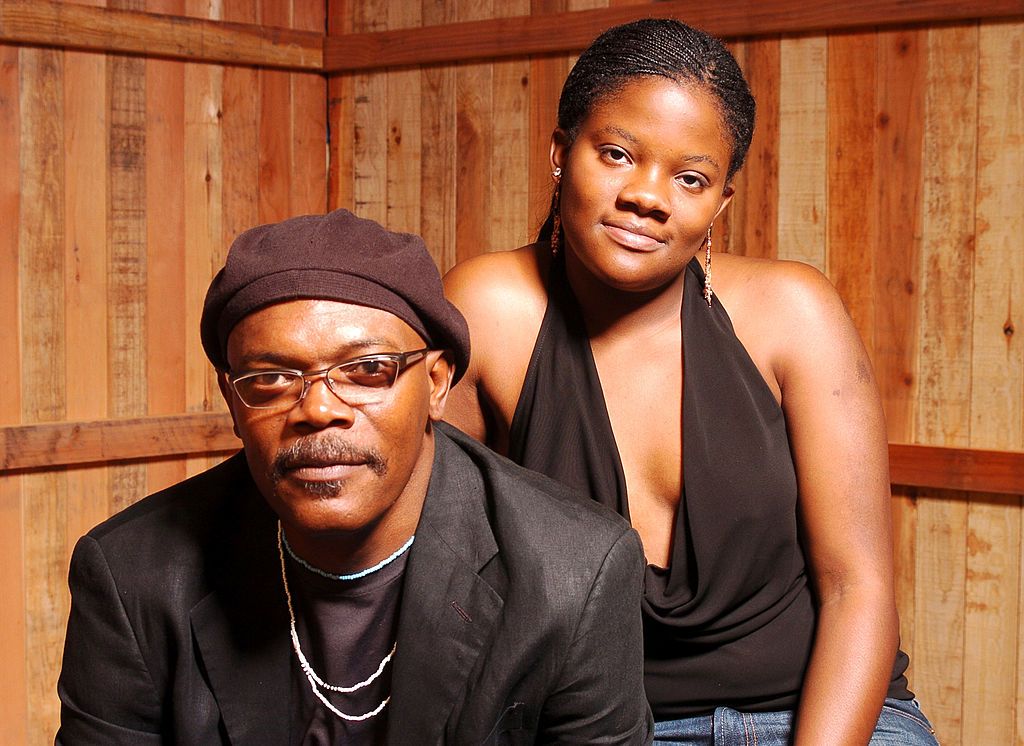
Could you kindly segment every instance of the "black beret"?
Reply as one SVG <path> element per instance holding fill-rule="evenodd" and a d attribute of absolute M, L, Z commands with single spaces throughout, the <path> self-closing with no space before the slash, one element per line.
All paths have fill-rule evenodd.
<path fill-rule="evenodd" d="M 301 299 L 327 299 L 375 308 L 392 313 L 413 328 L 431 348 L 450 350 L 455 359 L 455 382 L 463 375 L 469 363 L 470 347 L 468 327 L 462 314 L 444 297 L 440 275 L 422 239 L 415 235 L 388 231 L 375 222 L 357 217 L 341 208 L 325 215 L 308 215 L 253 228 L 240 234 L 231 246 L 224 266 L 214 278 L 207 293 L 200 326 L 202 343 L 207 356 L 217 369 L 227 371 L 226 347 L 229 334 L 241 319 L 258 309 L 282 301 Z"/>

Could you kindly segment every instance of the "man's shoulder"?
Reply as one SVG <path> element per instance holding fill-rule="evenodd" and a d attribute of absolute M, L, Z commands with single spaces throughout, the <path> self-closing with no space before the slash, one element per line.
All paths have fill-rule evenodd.
<path fill-rule="evenodd" d="M 236 497 L 250 483 L 244 454 L 240 453 L 209 469 L 145 497 L 115 514 L 89 531 L 87 536 L 101 545 L 115 547 L 129 547 L 154 542 L 168 551 L 173 551 L 173 545 L 212 528 L 216 522 L 213 517 L 224 510 L 226 502 Z"/>
<path fill-rule="evenodd" d="M 472 463 L 479 472 L 482 487 L 481 494 L 491 527 L 499 544 L 504 544 L 513 551 L 533 552 L 537 546 L 542 546 L 554 559 L 565 560 L 570 557 L 589 562 L 602 557 L 625 534 L 634 534 L 628 522 L 619 515 L 584 495 L 544 475 L 527 469 L 498 454 L 449 424 L 442 423 L 442 432 Z"/>

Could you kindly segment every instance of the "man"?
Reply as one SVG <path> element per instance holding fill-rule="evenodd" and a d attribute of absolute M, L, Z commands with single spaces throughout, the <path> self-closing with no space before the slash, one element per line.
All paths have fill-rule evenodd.
<path fill-rule="evenodd" d="M 92 530 L 75 548 L 70 575 L 72 603 L 59 688 L 63 717 L 57 743 L 424 744 L 649 742 L 651 722 L 643 691 L 640 603 L 642 556 L 637 537 L 620 519 L 497 456 L 441 421 L 448 390 L 465 371 L 470 355 L 465 319 L 443 297 L 439 275 L 419 237 L 397 234 L 341 210 L 251 229 L 237 238 L 207 294 L 201 325 L 203 346 L 214 366 L 244 452 L 202 474 L 140 501 Z"/>

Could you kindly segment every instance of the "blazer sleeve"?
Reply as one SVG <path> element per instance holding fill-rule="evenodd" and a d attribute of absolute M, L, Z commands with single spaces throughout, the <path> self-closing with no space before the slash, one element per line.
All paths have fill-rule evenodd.
<path fill-rule="evenodd" d="M 70 565 L 69 582 L 72 600 L 58 689 L 61 706 L 61 723 L 55 740 L 55 744 L 156 744 L 161 742 L 160 730 L 161 710 L 160 701 L 103 550 L 93 538 L 85 535 L 76 545 Z"/>
<path fill-rule="evenodd" d="M 627 530 L 618 538 L 605 557 L 591 588 L 553 694 L 547 700 L 541 713 L 537 743 L 579 744 L 650 744 L 653 738 L 653 718 L 644 692 L 641 599 L 644 566 L 641 544 L 635 531 Z"/>

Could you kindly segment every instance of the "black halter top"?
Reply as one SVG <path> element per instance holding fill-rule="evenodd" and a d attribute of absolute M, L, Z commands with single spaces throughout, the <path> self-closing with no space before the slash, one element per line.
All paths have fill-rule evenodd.
<path fill-rule="evenodd" d="M 782 409 L 734 332 L 729 316 L 717 298 L 710 309 L 702 297 L 703 273 L 695 258 L 686 267 L 681 320 L 683 343 L 683 488 L 677 511 L 670 568 L 647 567 L 643 605 L 645 629 L 645 686 L 657 721 L 711 712 L 718 705 L 755 712 L 795 708 L 811 650 L 816 618 L 797 523 L 797 482 Z M 565 275 L 563 262 L 555 261 L 550 272 L 547 307 L 510 428 L 510 457 L 519 463 L 589 493 L 597 501 L 630 518 L 625 479 L 585 325 Z M 899 653 L 889 696 L 910 698 L 903 675 L 908 659 Z"/>

